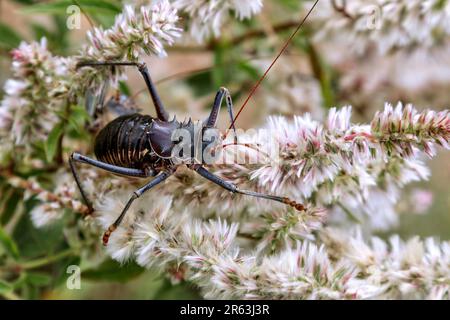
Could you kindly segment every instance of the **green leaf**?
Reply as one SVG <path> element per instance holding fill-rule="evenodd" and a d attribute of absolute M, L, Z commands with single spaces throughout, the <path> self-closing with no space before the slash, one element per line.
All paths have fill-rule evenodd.
<path fill-rule="evenodd" d="M 158 291 L 152 299 L 159 300 L 173 300 L 177 299 L 196 300 L 201 299 L 201 297 L 195 289 L 186 282 L 182 282 L 178 284 L 174 285 L 168 279 L 164 279 L 162 285 Z"/>
<path fill-rule="evenodd" d="M 10 293 L 13 290 L 13 286 L 10 284 L 0 279 L 0 294 Z"/>
<path fill-rule="evenodd" d="M 51 254 L 59 251 L 65 249 L 64 245 L 65 241 L 63 229 L 64 227 L 65 219 L 69 219 L 71 215 L 64 216 L 63 219 L 56 221 L 51 225 L 45 228 L 36 229 L 31 220 L 30 214 L 23 214 L 20 219 L 14 230 L 13 236 L 20 250 L 20 257 L 27 260 Z M 29 213 L 35 205 L 41 202 L 34 197 L 24 202 L 24 212 Z"/>
<path fill-rule="evenodd" d="M 136 264 L 131 262 L 126 264 L 122 265 L 114 260 L 108 259 L 95 268 L 84 270 L 81 275 L 82 279 L 85 279 L 99 281 L 110 281 L 125 282 L 138 276 L 143 273 L 145 269 Z"/>
<path fill-rule="evenodd" d="M 6 186 L 0 190 L 3 195 L 4 199 L 0 199 L 0 210 L 3 209 L 0 212 L 0 224 L 3 225 L 7 224 L 13 216 L 17 209 L 18 205 L 22 198 L 22 193 L 14 189 L 9 186 Z"/>
<path fill-rule="evenodd" d="M 214 67 L 212 73 L 214 85 L 217 89 L 218 88 L 225 85 L 225 76 L 226 70 L 224 69 L 228 67 L 226 65 L 225 63 L 225 59 L 227 48 L 223 45 L 218 45 L 215 50 L 214 55 Z"/>
<path fill-rule="evenodd" d="M 58 142 L 64 131 L 64 127 L 62 123 L 59 123 L 52 129 L 45 144 L 45 148 L 46 158 L 48 162 L 52 161 L 56 153 L 58 146 Z"/>
<path fill-rule="evenodd" d="M 49 50 L 53 51 L 57 54 L 63 55 L 67 55 L 68 50 L 70 49 L 70 45 L 68 41 L 68 36 L 69 30 L 66 26 L 66 17 L 61 15 L 55 15 L 52 17 L 53 22 L 53 26 L 45 26 L 41 24 L 33 23 L 30 24 L 30 28 L 32 29 L 35 39 L 40 39 L 44 37 L 47 39 L 48 43 Z"/>
<path fill-rule="evenodd" d="M 0 22 L 0 48 L 7 49 L 5 50 L 10 50 L 18 46 L 22 40 L 21 36 L 17 33 L 11 28 L 5 24 Z"/>
<path fill-rule="evenodd" d="M 69 124 L 78 134 L 82 134 L 84 129 L 84 126 L 85 122 L 90 120 L 90 117 L 88 113 L 85 108 L 85 107 L 77 105 L 73 105 L 70 109 L 70 114 L 67 120 Z"/>
<path fill-rule="evenodd" d="M 300 9 L 301 1 L 295 0 L 279 0 L 279 3 L 288 9 L 292 10 L 294 12 L 299 9 Z"/>
<path fill-rule="evenodd" d="M 131 91 L 127 83 L 121 80 L 119 80 L 119 89 L 121 93 L 127 96 L 131 96 Z"/>
<path fill-rule="evenodd" d="M 47 3 L 39 3 L 25 7 L 21 12 L 28 13 L 63 14 L 67 14 L 67 8 L 72 5 L 77 5 L 81 6 L 82 10 L 89 14 L 93 13 L 98 14 L 117 14 L 121 12 L 121 7 L 114 1 L 92 0 L 78 0 L 74 1 L 70 0 L 61 0 L 59 1 L 54 1 Z"/>
<path fill-rule="evenodd" d="M 17 246 L 13 239 L 8 235 L 6 233 L 2 227 L 0 225 L 0 242 L 3 247 L 14 259 L 18 259 L 19 257 L 19 251 Z"/>
<path fill-rule="evenodd" d="M 213 76 L 212 75 L 212 70 L 208 70 L 206 71 L 197 73 L 187 78 L 186 81 L 190 87 L 194 92 L 194 95 L 198 97 L 203 96 L 210 94 L 215 89 L 214 84 L 212 80 Z"/>
<path fill-rule="evenodd" d="M 46 286 L 50 284 L 52 280 L 52 278 L 48 275 L 44 273 L 33 272 L 27 274 L 27 282 L 35 286 Z"/>
<path fill-rule="evenodd" d="M 258 69 L 253 66 L 247 61 L 242 61 L 237 64 L 238 69 L 242 71 L 248 75 L 254 80 L 258 80 L 261 76 L 260 71 L 259 73 Z"/>
<path fill-rule="evenodd" d="M 29 5 L 34 3 L 38 0 L 12 0 L 15 2 L 19 3 L 23 5 Z"/>
<path fill-rule="evenodd" d="M 316 49 L 311 42 L 307 42 L 306 52 L 308 53 L 312 69 L 315 77 L 320 83 L 321 90 L 323 101 L 323 106 L 326 108 L 330 108 L 335 105 L 335 96 L 333 88 L 332 75 L 332 70 L 323 60 L 319 53 Z"/>

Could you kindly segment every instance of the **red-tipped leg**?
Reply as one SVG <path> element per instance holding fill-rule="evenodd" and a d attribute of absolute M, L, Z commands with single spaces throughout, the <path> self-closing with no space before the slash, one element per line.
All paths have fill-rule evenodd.
<path fill-rule="evenodd" d="M 306 208 L 303 204 L 299 203 L 296 202 L 286 197 L 284 197 L 283 200 L 284 203 L 294 208 L 299 211 L 305 211 L 306 209 Z"/>
<path fill-rule="evenodd" d="M 107 246 L 109 239 L 111 235 L 116 229 L 117 228 L 115 224 L 113 224 L 105 231 L 103 235 L 102 240 L 104 246 Z"/>

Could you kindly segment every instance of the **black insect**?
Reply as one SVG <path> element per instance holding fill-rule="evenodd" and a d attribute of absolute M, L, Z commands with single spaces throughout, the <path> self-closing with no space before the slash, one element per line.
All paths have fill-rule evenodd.
<path fill-rule="evenodd" d="M 119 66 L 136 66 L 145 80 L 156 110 L 157 118 L 137 113 L 120 116 L 106 125 L 97 135 L 94 149 L 97 160 L 85 156 L 78 153 L 73 153 L 69 161 L 71 169 L 81 194 L 90 211 L 94 210 L 84 191 L 79 177 L 75 169 L 74 162 L 86 163 L 113 173 L 129 176 L 146 178 L 155 177 L 133 193 L 122 211 L 116 220 L 103 235 L 103 245 L 107 244 L 111 234 L 120 224 L 133 201 L 147 191 L 165 180 L 174 173 L 180 165 L 188 163 L 187 167 L 193 170 L 205 178 L 231 192 L 277 201 L 288 205 L 300 210 L 305 210 L 304 206 L 287 198 L 244 190 L 233 184 L 224 180 L 205 169 L 204 163 L 199 161 L 192 154 L 190 161 L 184 162 L 177 161 L 172 154 L 173 150 L 181 140 L 171 139 L 175 129 L 185 129 L 194 136 L 194 125 L 190 118 L 187 122 L 179 122 L 174 119 L 170 121 L 149 74 L 147 67 L 144 63 L 125 62 L 84 62 L 77 66 L 82 67 Z M 207 129 L 215 127 L 224 96 L 232 123 L 234 123 L 232 102 L 228 89 L 222 88 L 217 93 L 210 115 L 201 126 L 201 136 Z M 201 144 L 202 152 L 208 144 Z"/>

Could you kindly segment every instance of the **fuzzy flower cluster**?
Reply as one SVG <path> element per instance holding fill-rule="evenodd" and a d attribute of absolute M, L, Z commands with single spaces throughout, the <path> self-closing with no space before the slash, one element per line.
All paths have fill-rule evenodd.
<path fill-rule="evenodd" d="M 428 111 L 418 112 L 410 105 L 403 107 L 400 103 L 395 109 L 388 103 L 383 112 L 376 114 L 371 125 L 355 125 L 350 123 L 351 109 L 347 107 L 340 110 L 332 109 L 324 125 L 307 116 L 297 117 L 290 121 L 282 117 L 272 117 L 265 128 L 269 136 L 246 141 L 250 143 L 259 143 L 275 139 L 280 151 L 278 157 L 252 168 L 248 172 L 250 181 L 266 192 L 282 194 L 302 199 L 319 207 L 332 206 L 332 212 L 340 212 L 348 215 L 352 212 L 364 213 L 363 217 L 351 216 L 357 220 L 370 219 L 369 225 L 376 229 L 388 229 L 398 222 L 395 206 L 402 187 L 410 182 L 427 179 L 429 175 L 428 169 L 421 160 L 421 149 L 431 157 L 434 146 L 441 145 L 448 150 L 449 118 L 448 110 L 438 113 Z"/>
<path fill-rule="evenodd" d="M 59 120 L 58 113 L 62 111 L 65 103 L 64 96 L 70 85 L 66 76 L 73 67 L 72 60 L 52 55 L 48 50 L 46 40 L 44 38 L 39 42 L 26 43 L 22 42 L 18 48 L 12 51 L 12 78 L 6 81 L 4 88 L 5 95 L 0 104 L 0 137 L 17 145 L 23 145 L 27 146 L 47 138 L 50 131 Z"/>
<path fill-rule="evenodd" d="M 189 0 L 174 0 L 172 4 L 182 12 L 187 14 L 189 18 L 188 24 L 188 28 L 192 37 L 200 43 L 212 36 L 218 37 L 221 33 L 221 29 L 230 11 L 234 12 L 236 18 L 240 20 L 247 19 L 261 11 L 262 7 L 262 0 L 197 0 L 193 1 Z"/>
<path fill-rule="evenodd" d="M 82 55 L 82 59 L 97 61 L 119 61 L 126 60 L 135 61 L 143 53 L 150 55 L 165 56 L 164 44 L 171 45 L 181 36 L 182 29 L 176 26 L 179 20 L 176 9 L 172 6 L 168 0 L 162 0 L 148 6 L 141 6 L 139 10 L 130 5 L 125 6 L 123 13 L 117 16 L 113 26 L 105 30 L 100 27 L 88 32 L 88 38 L 90 45 L 86 46 Z"/>
<path fill-rule="evenodd" d="M 313 120 L 309 116 L 295 117 L 291 122 L 282 117 L 272 117 L 266 127 L 272 138 L 244 141 L 254 143 L 272 143 L 275 139 L 280 149 L 279 157 L 264 163 L 217 165 L 210 168 L 218 175 L 244 189 L 288 196 L 298 199 L 310 205 L 306 211 L 299 213 L 279 204 L 224 192 L 222 188 L 210 183 L 193 172 L 181 169 L 155 192 L 172 197 L 173 210 L 180 211 L 189 206 L 192 215 L 203 219 L 217 216 L 226 217 L 242 222 L 242 233 L 260 240 L 259 251 L 272 250 L 291 244 L 293 240 L 313 239 L 313 231 L 319 230 L 329 217 L 334 222 L 346 221 L 345 217 L 365 223 L 373 229 L 387 230 L 399 222 L 396 207 L 402 187 L 412 182 L 429 178 L 429 170 L 421 159 L 423 154 L 433 155 L 434 146 L 441 146 L 448 149 L 449 130 L 449 112 L 416 111 L 412 106 L 403 107 L 399 104 L 395 109 L 390 105 L 386 105 L 385 110 L 376 114 L 371 125 L 355 125 L 350 123 L 351 109 L 347 107 L 340 110 L 332 109 L 329 113 L 325 125 Z M 244 154 L 251 157 L 260 154 L 243 147 L 225 149 L 230 153 Z M 102 187 L 98 187 L 96 192 L 101 192 Z M 330 209 L 327 215 L 324 207 Z"/>
<path fill-rule="evenodd" d="M 297 211 L 281 204 L 230 193 L 183 166 L 167 180 L 136 200 L 111 238 L 105 251 L 118 262 L 132 260 L 146 268 L 158 269 L 175 281 L 188 281 L 201 289 L 205 297 L 225 299 L 331 299 L 412 298 L 448 299 L 450 295 L 450 244 L 433 239 L 414 238 L 404 241 L 395 235 L 386 241 L 370 235 L 375 230 L 388 230 L 398 223 L 400 191 L 409 183 L 427 179 L 430 173 L 423 159 L 434 156 L 437 148 L 449 149 L 450 129 L 450 111 L 418 111 L 413 105 L 387 105 L 367 124 L 353 124 L 351 107 L 329 110 L 328 115 L 281 117 L 271 117 L 260 133 L 239 136 L 240 145 L 224 147 L 224 153 L 231 157 L 249 159 L 248 163 L 210 164 L 207 169 L 244 189 L 289 197 L 305 204 L 305 210 Z M 187 24 L 192 35 L 199 41 L 218 34 L 230 11 L 239 19 L 248 18 L 261 10 L 261 0 L 217 0 L 205 1 L 163 0 L 137 10 L 128 5 L 110 29 L 95 28 L 88 36 L 89 42 L 77 57 L 61 58 L 47 51 L 45 41 L 21 44 L 13 53 L 12 78 L 5 83 L 5 95 L 0 107 L 0 157 L 6 145 L 16 149 L 24 145 L 38 153 L 38 142 L 47 138 L 55 125 L 65 120 L 64 111 L 89 89 L 110 78 L 112 69 L 74 68 L 79 60 L 137 60 L 142 53 L 164 55 L 164 45 L 171 45 L 180 34 L 176 9 L 187 15 Z M 328 11 L 316 10 L 319 16 L 328 14 L 325 33 L 338 21 L 339 29 L 349 28 L 368 41 L 380 36 L 382 51 L 413 45 L 425 39 L 435 42 L 441 34 L 448 34 L 448 1 L 370 1 L 382 11 L 382 28 L 362 32 L 365 10 L 362 1 L 328 1 Z M 25 190 L 25 198 L 33 196 L 39 201 L 30 214 L 36 227 L 44 227 L 62 218 L 67 209 L 86 215 L 91 213 L 82 202 L 68 166 L 35 178 L 21 179 L 4 166 L 0 172 L 12 187 Z M 84 188 L 95 209 L 90 219 L 79 221 L 77 234 L 97 223 L 99 233 L 111 225 L 143 180 L 114 176 L 87 165 L 77 164 Z M 303 79 L 293 78 L 293 83 L 281 91 L 296 104 L 299 95 L 319 97 L 318 84 L 312 82 L 310 91 L 299 92 L 296 88 Z M 417 189 L 412 198 L 419 211 L 425 211 L 432 201 L 432 196 Z M 415 35 L 409 31 L 417 27 L 418 21 L 427 23 Z M 265 152 L 276 147 L 278 152 L 276 158 Z M 341 16 L 336 20 L 330 19 L 330 12 Z M 63 139 L 61 149 L 68 145 L 69 139 Z M 320 99 L 313 99 L 315 104 L 320 104 Z M 252 161 L 261 157 L 266 161 Z"/>
<path fill-rule="evenodd" d="M 132 6 L 126 6 L 123 13 L 117 17 L 114 25 L 109 29 L 96 28 L 87 34 L 90 44 L 85 46 L 79 55 L 70 57 L 60 57 L 52 54 L 47 47 L 47 43 L 44 38 L 39 42 L 23 43 L 11 53 L 13 61 L 11 70 L 12 78 L 6 81 L 4 89 L 5 95 L 0 104 L 0 139 L 5 142 L 2 146 L 2 155 L 12 150 L 13 146 L 24 146 L 29 149 L 35 144 L 46 140 L 52 129 L 63 120 L 64 115 L 69 107 L 83 99 L 87 91 L 94 88 L 98 89 L 107 81 L 116 79 L 117 73 L 111 74 L 110 67 L 99 70 L 92 68 L 77 69 L 76 64 L 80 61 L 136 60 L 142 52 L 149 54 L 165 55 L 163 44 L 171 45 L 181 34 L 181 29 L 176 26 L 178 19 L 176 11 L 168 1 L 159 1 L 153 5 L 141 7 L 138 13 Z M 28 150 L 30 155 L 32 150 Z"/>
<path fill-rule="evenodd" d="M 346 259 L 357 267 L 360 275 L 364 277 L 369 288 L 376 289 L 370 292 L 358 292 L 367 298 L 406 299 L 450 299 L 450 243 L 446 242 L 441 243 L 429 237 L 422 242 L 417 236 L 407 241 L 403 241 L 397 236 L 393 236 L 386 242 L 377 237 L 366 238 L 362 234 L 361 230 L 357 229 L 350 233 L 328 228 L 323 230 L 321 236 L 324 243 L 330 249 L 329 256 L 341 259 Z"/>
<path fill-rule="evenodd" d="M 312 244 L 300 243 L 274 256 L 264 256 L 261 260 L 249 252 L 242 251 L 237 245 L 238 224 L 234 223 L 229 224 L 221 220 L 202 221 L 190 218 L 188 212 L 180 213 L 171 212 L 171 198 L 155 198 L 153 200 L 153 209 L 142 211 L 145 205 L 141 204 L 120 228 L 108 248 L 113 257 L 120 261 L 135 259 L 138 264 L 150 268 L 158 268 L 167 271 L 174 280 L 188 280 L 198 285 L 203 291 L 205 297 L 227 299 L 231 298 L 250 299 L 264 298 L 281 299 L 322 299 L 353 297 L 355 291 L 349 281 L 355 274 L 352 266 L 334 264 L 327 256 L 325 249 Z M 103 215 L 102 221 L 105 226 L 112 220 L 110 203 L 100 208 L 99 214 Z M 107 215 L 108 219 L 103 218 Z"/>
<path fill-rule="evenodd" d="M 450 1 L 444 0 L 350 0 L 339 1 L 335 0 L 320 1 L 314 16 L 315 20 L 320 26 L 317 36 L 322 39 L 332 37 L 349 44 L 359 53 L 363 53 L 373 46 L 382 54 L 399 49 L 409 49 L 416 46 L 425 47 L 430 47 L 446 43 L 450 34 Z"/>
<path fill-rule="evenodd" d="M 352 234 L 327 228 L 320 231 L 320 244 L 307 241 L 296 242 L 272 255 L 257 255 L 250 249 L 239 245 L 240 226 L 236 223 L 227 223 L 220 219 L 208 220 L 193 219 L 188 212 L 175 212 L 171 210 L 172 198 L 151 196 L 153 208 L 149 209 L 144 199 L 121 226 L 108 247 L 111 256 L 119 261 L 133 259 L 143 267 L 160 269 L 168 273 L 174 281 L 187 280 L 199 286 L 206 298 L 233 299 L 317 299 L 423 298 L 438 299 L 448 298 L 450 283 L 450 246 L 447 242 L 439 243 L 430 238 L 423 242 L 416 238 L 403 242 L 395 235 L 387 242 L 375 237 L 368 241 L 359 233 Z M 114 219 L 110 209 L 117 208 L 115 201 L 110 199 L 98 207 L 101 224 L 105 227 Z"/>
<path fill-rule="evenodd" d="M 268 164 L 211 166 L 211 170 L 244 188 L 282 194 L 288 193 L 304 200 L 309 209 L 299 212 L 280 205 L 229 194 L 189 170 L 181 170 L 165 183 L 136 200 L 121 225 L 112 235 L 106 250 L 115 259 L 121 262 L 132 260 L 147 268 L 156 268 L 169 275 L 173 281 L 188 281 L 200 287 L 205 297 L 225 299 L 293 299 L 448 298 L 450 275 L 450 245 L 431 239 L 421 240 L 414 238 L 404 242 L 395 236 L 386 242 L 378 238 L 364 235 L 359 231 L 351 233 L 341 231 L 352 225 L 344 214 L 353 213 L 356 220 L 369 216 L 365 225 L 383 229 L 394 224 L 397 216 L 395 205 L 401 188 L 407 183 L 428 178 L 428 169 L 420 159 L 422 154 L 434 155 L 429 151 L 435 146 L 449 147 L 449 112 L 418 111 L 411 106 L 386 106 L 385 110 L 376 114 L 370 125 L 355 125 L 350 122 L 351 108 L 331 109 L 324 124 L 311 120 L 309 116 L 297 117 L 290 121 L 282 117 L 272 118 L 267 126 L 278 129 L 272 132 L 282 149 L 279 158 Z M 81 173 L 88 195 L 94 195 L 95 218 L 101 229 L 107 228 L 114 220 L 140 182 L 107 175 L 101 176 L 92 173 L 93 168 L 85 167 Z M 69 198 L 77 196 L 73 183 L 70 189 L 62 179 L 53 193 Z M 44 220 L 45 208 L 37 207 L 33 213 L 33 220 L 37 225 Z M 231 153 L 244 152 L 244 148 L 230 149 Z M 48 215 L 49 224 L 55 215 Z M 268 143 L 270 138 L 259 142 Z"/>
<path fill-rule="evenodd" d="M 101 27 L 97 27 L 87 33 L 89 43 L 84 46 L 77 60 L 82 61 L 137 61 L 139 57 L 144 54 L 165 57 L 167 54 L 163 45 L 173 45 L 176 39 L 181 36 L 182 29 L 178 27 L 179 17 L 175 8 L 168 0 L 161 0 L 146 6 L 141 6 L 139 10 L 135 7 L 131 5 L 126 5 L 122 13 L 116 16 L 113 26 L 105 30 Z M 108 68 L 84 68 L 79 69 L 74 81 L 78 86 L 77 91 L 83 92 L 87 89 L 96 89 L 97 93 L 105 82 L 115 82 L 121 74 L 120 70 Z"/>

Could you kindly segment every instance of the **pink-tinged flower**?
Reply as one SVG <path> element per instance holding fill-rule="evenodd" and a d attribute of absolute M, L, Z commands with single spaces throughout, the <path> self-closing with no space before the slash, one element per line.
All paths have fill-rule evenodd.
<path fill-rule="evenodd" d="M 46 139 L 49 133 L 59 120 L 57 113 L 61 112 L 69 92 L 68 78 L 70 77 L 69 68 L 71 59 L 62 58 L 51 54 L 47 49 L 47 43 L 44 37 L 40 42 L 22 43 L 11 52 L 13 60 L 11 70 L 12 78 L 7 80 L 4 87 L 5 95 L 0 103 L 0 136 L 8 138 L 10 142 L 16 145 L 22 145 L 29 150 L 32 143 Z"/>
<path fill-rule="evenodd" d="M 426 110 L 419 113 L 410 103 L 405 107 L 399 102 L 395 108 L 390 104 L 386 104 L 384 111 L 376 113 L 372 121 L 371 126 L 372 135 L 377 139 L 382 152 L 388 155 L 394 154 L 398 154 L 402 156 L 409 157 L 415 154 L 415 150 L 419 148 L 431 157 L 435 154 L 435 146 L 438 145 L 449 150 L 448 142 L 450 138 L 450 115 L 448 110 L 437 112 Z"/>
<path fill-rule="evenodd" d="M 96 28 L 88 32 L 88 38 L 91 44 L 84 47 L 80 58 L 86 60 L 106 61 L 137 60 L 140 54 L 144 53 L 149 54 L 154 54 L 160 56 L 166 56 L 166 52 L 163 44 L 172 45 L 176 38 L 180 37 L 182 30 L 177 27 L 178 20 L 177 11 L 168 0 L 161 0 L 152 5 L 140 7 L 139 11 L 129 5 L 125 6 L 123 13 L 117 16 L 114 25 L 108 29 Z"/>
<path fill-rule="evenodd" d="M 262 0 L 198 0 L 194 1 L 188 0 L 174 0 L 173 5 L 182 12 L 187 13 L 189 17 L 188 26 L 191 36 L 199 42 L 202 42 L 212 35 L 216 37 L 220 35 L 221 28 L 229 14 L 230 11 L 233 11 L 236 17 L 240 20 L 246 19 L 260 12 L 262 8 Z"/>
<path fill-rule="evenodd" d="M 433 201 L 434 197 L 432 192 L 428 190 L 418 189 L 414 189 L 411 194 L 410 199 L 410 201 L 413 211 L 419 214 L 423 214 L 426 213 L 433 203 Z"/>
<path fill-rule="evenodd" d="M 432 0 L 398 0 L 394 1 L 382 0 L 360 0 L 344 1 L 326 0 L 319 2 L 315 15 L 311 17 L 311 21 L 316 27 L 316 38 L 320 40 L 335 41 L 345 45 L 362 55 L 372 49 L 383 55 L 398 50 L 410 51 L 417 47 L 429 48 L 436 47 L 449 42 L 445 41 L 450 33 L 450 5 L 448 1 Z"/>

